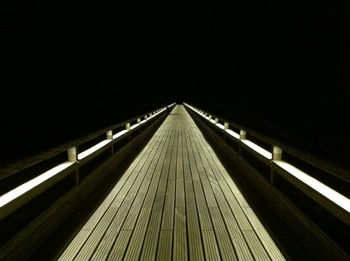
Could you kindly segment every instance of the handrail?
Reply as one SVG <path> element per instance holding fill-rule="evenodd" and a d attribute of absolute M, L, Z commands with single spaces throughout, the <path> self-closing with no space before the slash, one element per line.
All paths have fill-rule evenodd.
<path fill-rule="evenodd" d="M 222 117 L 205 111 L 200 109 L 198 109 L 191 105 L 184 103 L 186 105 L 190 107 L 194 108 L 198 111 L 200 111 L 205 114 L 205 113 L 212 116 L 210 117 L 219 119 L 223 122 L 240 130 L 244 130 L 245 132 L 258 139 L 273 146 L 276 146 L 285 151 L 296 157 L 301 159 L 306 162 L 331 174 L 349 183 L 350 183 L 350 174 L 349 170 L 347 170 L 328 161 L 328 160 L 317 157 L 315 155 L 311 155 L 299 149 L 294 147 L 291 145 L 276 139 L 267 136 L 240 124 L 233 122 Z"/>
<path fill-rule="evenodd" d="M 74 142 L 68 143 L 60 148 L 65 148 L 65 150 L 57 152 L 56 155 L 60 154 L 66 150 L 68 155 L 66 160 L 54 166 L 50 169 L 21 184 L 0 196 L 0 220 L 9 215 L 35 197 L 64 178 L 69 174 L 76 171 L 81 166 L 100 155 L 104 151 L 111 148 L 113 154 L 113 144 L 126 137 L 150 120 L 155 117 L 162 114 L 168 108 L 174 107 L 175 103 L 169 105 L 140 116 L 131 119 L 111 126 L 100 131 L 94 133 Z M 103 141 L 79 153 L 77 149 L 79 145 L 89 141 L 103 134 L 107 135 Z M 113 135 L 113 130 L 121 126 L 125 126 L 125 129 Z M 76 179 L 76 183 L 79 184 L 80 180 L 79 175 Z M 132 126 L 131 123 L 136 120 L 136 121 Z M 37 162 L 31 165 L 32 166 L 39 163 Z"/>
<path fill-rule="evenodd" d="M 335 215 L 346 224 L 350 225 L 350 199 L 314 178 L 308 174 L 292 165 L 282 159 L 282 154 L 284 150 L 291 154 L 295 151 L 289 149 L 286 144 L 276 141 L 258 133 L 242 127 L 242 126 L 223 119 L 196 108 L 186 103 L 183 104 L 210 122 L 221 131 L 230 136 L 238 143 L 240 151 L 242 147 L 249 151 L 273 170 L 278 172 L 309 196 L 315 200 Z M 268 151 L 246 138 L 247 133 L 254 137 L 263 141 L 271 145 L 271 151 Z M 230 124 L 236 128 L 239 129 L 240 133 L 235 132 L 229 128 Z M 308 161 L 299 156 L 303 154 L 294 153 L 298 158 L 307 162 Z M 273 184 L 273 173 L 271 170 L 270 177 L 270 183 Z M 345 170 L 342 174 L 346 174 L 348 179 L 349 174 Z M 314 166 L 320 168 L 314 161 Z M 223 121 L 223 125 L 218 121 Z"/>
<path fill-rule="evenodd" d="M 150 111 L 127 120 L 111 125 L 93 133 L 85 135 L 81 138 L 75 139 L 58 146 L 50 150 L 45 152 L 45 155 L 41 156 L 40 159 L 30 161 L 25 163 L 20 167 L 13 171 L 4 171 L 0 172 L 0 181 L 5 178 L 24 170 L 46 160 L 55 156 L 67 150 L 72 147 L 76 147 L 97 137 L 104 134 L 109 130 L 113 130 L 123 126 L 127 123 L 135 122 L 139 119 L 143 119 L 144 117 L 159 111 L 164 108 L 168 108 L 173 106 L 177 103 L 173 103 L 163 107 L 156 110 Z"/>

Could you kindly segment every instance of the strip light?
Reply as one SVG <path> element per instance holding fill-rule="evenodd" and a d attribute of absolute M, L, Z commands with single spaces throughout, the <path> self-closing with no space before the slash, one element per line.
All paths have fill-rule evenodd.
<path fill-rule="evenodd" d="M 244 139 L 243 141 L 242 139 L 242 142 L 252 149 L 260 154 L 265 157 L 269 159 L 272 159 L 272 153 L 268 151 L 257 145 L 249 140 Z"/>
<path fill-rule="evenodd" d="M 8 192 L 0 197 L 0 208 L 4 206 L 10 202 L 24 194 L 35 187 L 61 172 L 73 164 L 75 163 L 68 161 L 63 163 L 62 163 L 30 180 Z M 93 153 L 101 148 L 111 142 L 111 140 L 103 140 L 103 141 L 84 151 L 78 154 L 78 160 L 82 159 Z M 113 139 L 116 139 L 124 134 L 129 130 L 123 130 L 113 135 Z M 133 129 L 147 121 L 144 120 L 139 123 L 133 125 L 129 129 Z M 150 117 L 147 120 L 154 117 L 165 110 L 163 107 L 160 111 L 154 114 Z M 173 104 L 169 106 L 170 108 Z"/>
<path fill-rule="evenodd" d="M 307 185 L 339 206 L 348 212 L 350 212 L 350 199 L 342 195 L 336 191 L 317 180 L 309 175 L 290 164 L 284 161 L 274 161 L 277 165 Z M 272 159 L 272 153 L 262 148 L 249 140 L 243 139 L 242 142 L 252 149 L 268 159 Z M 241 138 L 239 134 L 229 129 L 224 130 L 229 134 L 238 139 Z M 185 104 L 190 108 L 197 113 L 203 117 L 211 121 L 209 118 L 195 109 L 191 105 Z M 217 124 L 218 128 L 224 129 L 224 126 L 221 124 Z"/>
<path fill-rule="evenodd" d="M 344 209 L 348 212 L 350 212 L 350 200 L 336 191 L 315 179 L 299 169 L 284 161 L 274 161 L 276 164 L 301 181 L 321 194 L 336 204 Z"/>
<path fill-rule="evenodd" d="M 127 132 L 129 131 L 127 130 L 123 130 L 113 135 L 113 139 L 115 139 L 123 135 Z"/>
<path fill-rule="evenodd" d="M 35 187 L 56 175 L 73 164 L 75 162 L 66 162 L 57 166 L 30 180 L 23 184 L 8 192 L 0 197 L 0 208 L 17 198 L 24 194 Z"/>
<path fill-rule="evenodd" d="M 130 125 L 130 130 L 131 130 L 139 126 L 141 124 L 137 123 L 135 124 L 131 126 Z"/>
<path fill-rule="evenodd" d="M 78 160 L 80 160 L 84 158 L 93 153 L 104 146 L 110 142 L 112 141 L 110 140 L 103 140 L 103 141 L 84 151 L 78 154 Z M 114 139 L 114 136 L 113 137 Z"/>
<path fill-rule="evenodd" d="M 219 123 L 215 124 L 221 129 L 225 129 L 223 124 Z"/>
<path fill-rule="evenodd" d="M 240 139 L 240 135 L 232 130 L 230 129 L 226 129 L 225 131 L 229 134 L 237 139 Z"/>

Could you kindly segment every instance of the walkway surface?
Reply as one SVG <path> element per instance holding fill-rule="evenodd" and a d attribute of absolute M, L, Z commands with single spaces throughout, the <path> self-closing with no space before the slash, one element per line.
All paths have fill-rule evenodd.
<path fill-rule="evenodd" d="M 60 260 L 163 260 L 265 260 L 284 260 L 283 256 L 266 230 L 252 210 L 202 134 L 183 106 L 177 105 L 111 191 L 61 255 Z"/>

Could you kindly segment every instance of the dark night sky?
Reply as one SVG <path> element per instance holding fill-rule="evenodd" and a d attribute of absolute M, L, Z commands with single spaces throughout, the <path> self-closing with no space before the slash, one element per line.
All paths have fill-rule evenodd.
<path fill-rule="evenodd" d="M 11 159 L 50 147 L 73 138 L 173 101 L 186 101 L 257 129 L 283 139 L 317 146 L 316 151 L 334 149 L 338 151 L 334 158 L 346 159 L 349 155 L 348 101 L 349 97 L 349 35 L 348 6 L 338 6 L 334 3 L 304 3 L 296 1 L 236 1 L 229 6 L 218 2 L 160 1 L 146 1 L 127 3 L 129 1 L 96 1 L 48 3 L 41 1 L 8 1 L 2 2 L 2 31 L 8 31 L 8 40 L 1 49 L 3 63 L 1 97 L 2 130 L 5 137 L 3 149 L 8 147 L 10 137 L 17 136 Z M 334 140 L 325 144 L 324 140 L 330 138 Z M 23 141 L 28 141 L 28 146 L 22 147 Z"/>

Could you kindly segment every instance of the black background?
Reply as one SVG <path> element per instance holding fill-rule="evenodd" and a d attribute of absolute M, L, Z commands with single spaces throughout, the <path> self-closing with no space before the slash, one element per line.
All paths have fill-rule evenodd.
<path fill-rule="evenodd" d="M 340 6 L 335 3 L 284 1 L 236 1 L 228 5 L 215 1 L 208 2 L 180 1 L 86 1 L 82 2 L 50 1 L 5 1 L 1 3 L 1 28 L 3 37 L 1 49 L 1 136 L 1 162 L 2 166 L 120 121 L 173 102 L 187 102 L 282 140 L 348 167 L 349 149 L 348 107 L 349 93 L 349 33 L 348 6 Z"/>

